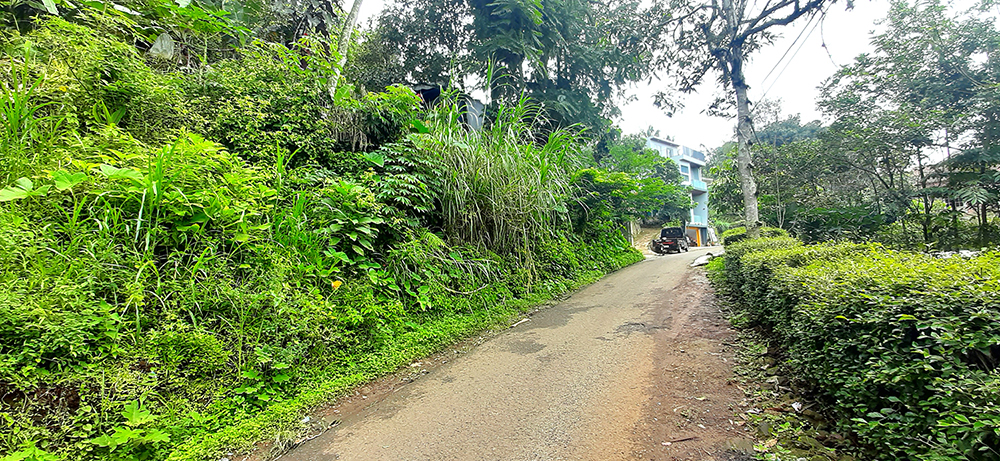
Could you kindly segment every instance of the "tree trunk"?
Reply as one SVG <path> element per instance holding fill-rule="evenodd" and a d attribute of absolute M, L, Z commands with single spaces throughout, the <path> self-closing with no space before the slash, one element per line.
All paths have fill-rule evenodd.
<path fill-rule="evenodd" d="M 985 201 L 978 208 L 979 221 L 978 242 L 980 247 L 987 246 L 987 234 L 988 216 L 987 214 L 988 210 Z M 980 164 L 980 179 L 985 175 L 986 171 L 985 163 Z"/>
<path fill-rule="evenodd" d="M 927 180 L 921 154 L 919 148 L 916 155 L 917 161 L 919 178 L 921 189 L 921 196 L 923 207 L 923 215 L 921 219 L 923 242 L 925 246 L 925 250 L 929 251 L 930 237 L 931 213 L 933 203 L 926 191 L 927 185 Z"/>
<path fill-rule="evenodd" d="M 759 238 L 761 224 L 759 217 L 756 183 L 753 176 L 753 168 L 750 150 L 752 132 L 751 119 L 747 89 L 742 67 L 744 60 L 742 46 L 734 47 L 733 53 L 730 58 L 730 78 L 736 94 L 737 110 L 737 139 L 738 143 L 737 156 L 737 164 L 744 205 L 744 217 L 748 238 Z"/>
<path fill-rule="evenodd" d="M 330 82 L 329 92 L 332 99 L 335 95 L 343 68 L 346 64 L 348 55 L 348 51 L 351 37 L 358 18 L 362 0 L 354 0 L 351 10 L 346 20 L 338 42 L 337 51 L 339 55 L 338 64 L 334 70 L 334 77 Z"/>

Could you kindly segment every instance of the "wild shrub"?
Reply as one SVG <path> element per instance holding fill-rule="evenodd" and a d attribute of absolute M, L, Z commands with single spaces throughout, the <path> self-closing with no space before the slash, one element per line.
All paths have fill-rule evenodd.
<path fill-rule="evenodd" d="M 253 162 L 275 163 L 279 154 L 284 156 L 284 164 L 290 168 L 312 164 L 341 175 L 356 176 L 371 166 L 360 153 L 377 149 L 400 138 L 409 124 L 421 111 L 421 100 L 407 87 L 392 86 L 379 93 L 370 93 L 356 98 L 348 85 L 341 86 L 336 95 L 330 95 L 327 83 L 333 74 L 322 44 L 304 38 L 291 50 L 282 45 L 257 42 L 244 49 L 240 57 L 217 62 L 199 81 L 188 81 L 188 90 L 192 95 L 192 101 L 207 122 L 203 129 L 233 152 Z"/>
<path fill-rule="evenodd" d="M 722 279 L 725 287 L 738 296 L 737 312 L 771 332 L 773 343 L 789 357 L 785 367 L 799 383 L 819 397 L 844 430 L 852 431 L 875 459 L 994 460 L 1000 445 L 999 380 L 996 373 L 1000 364 L 1000 286 L 999 255 L 991 252 L 971 259 L 931 257 L 927 255 L 889 251 L 880 247 L 841 243 L 804 246 L 787 238 L 742 241 L 728 247 Z"/>
<path fill-rule="evenodd" d="M 0 47 L 11 52 L 6 58 L 17 58 L 21 64 L 9 59 L 4 67 L 26 66 L 32 81 L 39 78 L 43 82 L 37 90 L 38 103 L 49 103 L 43 113 L 60 116 L 70 128 L 85 132 L 98 130 L 108 125 L 117 126 L 143 142 L 164 142 L 172 138 L 181 127 L 192 122 L 176 77 L 169 74 L 160 74 L 150 69 L 134 46 L 115 36 L 100 33 L 94 29 L 80 24 L 72 24 L 56 16 L 45 20 L 38 28 L 25 35 L 9 35 L 0 40 Z"/>

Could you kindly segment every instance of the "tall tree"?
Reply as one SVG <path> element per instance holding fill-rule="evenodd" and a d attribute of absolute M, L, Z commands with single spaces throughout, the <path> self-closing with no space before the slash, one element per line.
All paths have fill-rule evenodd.
<path fill-rule="evenodd" d="M 958 205 L 965 204 L 979 216 L 980 242 L 986 241 L 987 214 L 999 199 L 989 191 L 997 190 L 996 167 L 1000 160 L 995 154 L 1000 131 L 998 84 L 1000 80 L 1000 38 L 993 20 L 976 10 L 958 14 L 941 2 L 932 0 L 914 3 L 894 1 L 886 22 L 886 31 L 873 37 L 874 52 L 860 56 L 835 74 L 824 86 L 819 104 L 825 113 L 835 119 L 826 138 L 828 153 L 870 180 L 876 203 L 891 214 L 917 213 L 925 245 L 939 239 L 934 230 L 933 204 L 938 197 L 946 198 L 951 208 L 952 232 L 957 237 Z M 943 154 L 951 158 L 938 165 L 930 164 L 929 159 Z"/>
<path fill-rule="evenodd" d="M 338 41 L 337 52 L 339 56 L 337 64 L 334 69 L 335 76 L 331 80 L 329 91 L 330 96 L 334 98 L 342 71 L 347 62 L 349 47 L 351 39 L 358 17 L 362 0 L 354 0 L 352 6 L 351 10 L 346 20 Z"/>
<path fill-rule="evenodd" d="M 673 43 L 664 55 L 671 73 L 676 76 L 680 92 L 689 93 L 697 88 L 711 70 L 717 71 L 721 82 L 735 100 L 737 120 L 737 156 L 736 161 L 743 198 L 744 217 L 749 236 L 758 237 L 760 225 L 756 182 L 753 175 L 750 148 L 753 136 L 750 102 L 747 92 L 749 88 L 745 78 L 745 68 L 748 56 L 773 40 L 774 29 L 791 23 L 804 16 L 818 14 L 825 5 L 831 4 L 836 0 L 788 0 L 766 1 L 760 10 L 755 8 L 757 3 L 744 0 L 683 1 L 679 6 L 672 2 L 670 11 L 665 12 L 667 23 L 665 29 Z M 662 97 L 657 100 L 671 107 L 677 107 L 671 100 Z"/>
<path fill-rule="evenodd" d="M 447 83 L 460 87 L 471 81 L 478 87 L 490 71 L 490 97 L 495 102 L 514 102 L 525 93 L 540 102 L 553 126 L 584 125 L 593 137 L 603 134 L 617 112 L 616 99 L 628 84 L 639 81 L 650 75 L 652 58 L 657 47 L 658 32 L 648 26 L 654 18 L 650 10 L 641 6 L 639 0 L 612 0 L 603 4 L 581 0 L 416 0 L 391 5 L 380 18 L 377 33 L 387 46 L 395 48 L 394 56 L 385 55 L 388 49 L 371 47 L 373 54 L 360 57 L 392 69 L 396 81 Z M 362 83 L 369 87 L 385 83 L 385 77 Z"/>

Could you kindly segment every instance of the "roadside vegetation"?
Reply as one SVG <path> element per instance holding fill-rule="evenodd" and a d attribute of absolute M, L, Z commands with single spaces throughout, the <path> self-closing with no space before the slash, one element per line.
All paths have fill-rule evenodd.
<path fill-rule="evenodd" d="M 872 49 L 826 81 L 818 104 L 833 123 L 809 122 L 781 114 L 780 102 L 763 101 L 756 107 L 757 142 L 752 149 L 762 222 L 759 239 L 750 239 L 740 220 L 743 202 L 734 144 L 725 145 L 710 159 L 714 180 L 710 199 L 727 253 L 709 266 L 713 282 L 727 303 L 733 324 L 741 329 L 745 350 L 742 373 L 751 381 L 749 398 L 758 404 L 751 418 L 761 442 L 756 448 L 766 459 L 1000 460 L 1000 422 L 997 418 L 1000 314 L 998 288 L 998 153 L 997 91 L 1000 74 L 995 17 L 984 4 L 964 11 L 938 2 L 893 2 L 884 31 L 872 37 Z"/>
<path fill-rule="evenodd" d="M 936 256 L 890 250 L 878 244 L 835 242 L 808 245 L 788 236 L 776 236 L 727 244 L 725 256 L 711 263 L 714 284 L 730 303 L 733 324 L 761 334 L 769 357 L 782 379 L 779 387 L 815 402 L 813 425 L 849 438 L 858 459 L 991 460 L 1000 457 L 1000 420 L 997 406 L 1000 381 L 997 377 L 1000 311 L 997 281 L 1000 277 L 997 252 L 989 252 L 974 256 Z M 792 431 L 788 446 L 804 433 Z M 819 414 L 829 419 L 829 427 Z"/>
<path fill-rule="evenodd" d="M 743 55 L 767 44 L 770 26 L 821 13 L 830 3 L 781 1 L 758 17 L 768 27 L 738 31 L 733 3 L 613 1 L 609 3 L 423 0 L 393 4 L 367 30 L 355 31 L 340 2 L 175 0 L 8 2 L 0 11 L 0 450 L 0 461 L 216 459 L 295 432 L 303 413 L 354 386 L 519 314 L 533 306 L 643 258 L 621 235 L 621 221 L 682 222 L 692 203 L 675 164 L 645 147 L 645 137 L 625 135 L 610 122 L 628 85 L 666 73 L 691 91 L 714 69 L 721 71 L 741 112 L 738 142 L 714 155 L 710 204 L 728 254 L 711 265 L 715 283 L 732 304 L 734 322 L 765 338 L 768 357 L 790 388 L 813 400 L 832 427 L 850 443 L 837 449 L 865 459 L 1000 460 L 997 254 L 987 249 L 1000 241 L 1000 40 L 989 1 L 963 13 L 937 2 L 895 3 L 873 50 L 830 78 L 819 103 L 833 122 L 828 126 L 781 115 L 776 105 L 755 104 L 756 142 L 751 143 Z M 672 93 L 656 97 L 669 113 L 680 108 Z M 975 248 L 973 256 L 932 255 L 933 251 Z M 486 95 L 481 108 L 469 94 Z"/>
<path fill-rule="evenodd" d="M 48 1 L 5 10 L 0 43 L 0 302 L 0 458 L 6 460 L 180 460 L 217 458 L 295 430 L 303 412 L 358 384 L 514 316 L 550 298 L 643 258 L 621 235 L 620 220 L 657 215 L 669 220 L 688 210 L 687 190 L 648 153 L 609 130 L 600 147 L 592 134 L 508 86 L 513 97 L 494 100 L 482 131 L 465 125 L 466 96 L 448 85 L 432 105 L 404 85 L 380 86 L 364 91 L 342 76 L 329 31 L 341 12 L 309 9 L 270 16 L 281 5 L 250 5 L 235 13 L 207 3 L 76 4 Z M 600 153 L 621 144 L 632 154 L 617 161 Z"/>

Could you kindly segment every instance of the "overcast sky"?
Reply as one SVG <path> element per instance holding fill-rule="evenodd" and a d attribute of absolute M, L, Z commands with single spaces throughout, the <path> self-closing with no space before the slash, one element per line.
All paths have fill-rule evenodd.
<path fill-rule="evenodd" d="M 887 15 L 889 5 L 887 1 L 858 0 L 853 10 L 845 11 L 845 2 L 836 2 L 830 9 L 822 25 L 817 28 L 818 19 L 808 26 L 805 19 L 779 30 L 782 36 L 775 44 L 751 56 L 752 60 L 746 67 L 746 77 L 750 87 L 749 96 L 753 103 L 766 94 L 767 99 L 782 99 L 782 110 L 787 114 L 801 114 L 803 122 L 822 118 L 815 104 L 819 92 L 818 87 L 841 66 L 849 63 L 859 54 L 871 51 L 871 31 L 880 30 L 876 23 Z M 633 89 L 636 100 L 622 107 L 622 117 L 617 121 L 626 133 L 639 132 L 652 125 L 665 136 L 673 136 L 677 142 L 696 149 L 717 147 L 734 137 L 735 120 L 708 116 L 701 113 L 713 101 L 717 86 L 714 76 L 700 88 L 698 93 L 687 97 L 684 111 L 669 118 L 652 105 L 652 95 L 658 91 L 663 83 L 644 84 Z M 802 38 L 793 48 L 789 48 L 803 30 Z M 829 53 L 822 47 L 824 40 Z M 779 63 L 786 50 L 788 55 Z"/>
<path fill-rule="evenodd" d="M 822 118 L 815 105 L 819 85 L 836 71 L 838 66 L 850 63 L 858 54 L 870 51 L 871 32 L 879 28 L 876 22 L 885 17 L 890 4 L 884 0 L 856 0 L 853 10 L 845 11 L 846 2 L 837 2 L 831 6 L 822 25 L 817 27 L 818 19 L 807 26 L 806 19 L 777 30 L 783 36 L 773 45 L 753 55 L 746 69 L 751 101 L 758 101 L 770 87 L 766 95 L 768 99 L 781 99 L 783 111 L 788 114 L 801 114 L 803 122 Z M 655 80 L 650 85 L 644 82 L 628 90 L 636 99 L 630 103 L 620 105 L 623 115 L 616 121 L 626 133 L 640 132 L 650 125 L 661 131 L 662 136 L 672 136 L 677 142 L 697 149 L 717 147 L 733 138 L 734 120 L 708 116 L 701 113 L 710 103 L 716 90 L 715 76 L 713 74 L 698 91 L 685 99 L 685 109 L 670 119 L 652 104 L 652 96 L 663 87 L 663 83 Z M 359 23 L 364 25 L 381 11 L 385 2 L 381 0 L 363 0 Z M 790 50 L 793 41 L 804 30 L 801 40 Z M 829 53 L 821 46 L 825 42 Z M 786 51 L 788 55 L 779 63 Z"/>

